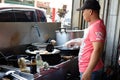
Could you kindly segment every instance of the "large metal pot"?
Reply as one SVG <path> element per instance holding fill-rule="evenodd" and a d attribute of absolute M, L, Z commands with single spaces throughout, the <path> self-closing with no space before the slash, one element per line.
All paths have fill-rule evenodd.
<path fill-rule="evenodd" d="M 77 38 L 82 38 L 83 36 L 84 31 L 82 30 L 66 30 L 66 28 L 60 28 L 60 29 L 56 31 L 56 39 L 58 47 L 60 45 L 62 45 L 66 42 L 72 39 Z"/>

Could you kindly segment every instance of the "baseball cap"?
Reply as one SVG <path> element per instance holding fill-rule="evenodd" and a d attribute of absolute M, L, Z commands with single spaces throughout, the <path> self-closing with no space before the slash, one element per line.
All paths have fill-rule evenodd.
<path fill-rule="evenodd" d="M 100 10 L 100 5 L 98 1 L 96 0 L 86 0 L 82 7 L 78 8 L 77 11 L 78 11 L 82 10 L 87 9 Z"/>

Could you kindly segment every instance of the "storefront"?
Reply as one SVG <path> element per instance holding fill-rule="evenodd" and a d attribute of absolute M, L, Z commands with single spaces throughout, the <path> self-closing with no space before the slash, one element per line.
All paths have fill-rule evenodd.
<path fill-rule="evenodd" d="M 112 67 L 114 72 L 118 70 L 119 72 L 118 63 L 118 57 L 120 53 L 119 50 L 118 46 L 120 45 L 120 22 L 120 0 L 115 0 L 117 1 L 111 0 L 97 0 L 100 2 L 101 8 L 100 14 L 100 18 L 103 19 L 106 26 L 107 32 L 108 35 L 107 35 L 105 47 L 104 52 L 105 53 L 103 57 L 104 57 L 105 69 L 109 66 L 111 66 Z M 59 8 L 61 10 L 63 7 L 63 5 L 67 5 L 67 9 L 71 14 L 69 15 L 70 21 L 69 19 L 70 25 L 69 27 L 72 28 L 76 27 L 81 30 L 86 28 L 87 27 L 87 23 L 83 20 L 82 13 L 75 10 L 78 8 L 83 4 L 85 0 L 64 0 L 63 2 L 59 2 L 58 0 L 43 0 L 39 1 L 35 0 L 0 0 L 0 2 L 5 3 L 9 3 L 25 5 L 35 6 L 36 7 L 43 8 L 45 9 L 48 16 L 52 21 L 50 22 L 55 22 L 55 16 Z M 48 32 L 47 31 L 51 32 L 49 31 L 53 28 L 50 28 L 54 25 L 50 23 L 49 24 L 45 24 L 45 26 L 50 27 L 48 28 L 44 27 L 44 23 L 40 24 L 41 29 L 44 29 L 40 32 L 44 31 L 43 34 L 42 34 L 44 38 L 48 37 L 48 34 L 53 34 L 55 33 L 45 33 L 45 31 Z M 30 41 L 31 38 L 32 41 L 31 35 L 28 34 L 27 36 L 31 37 L 30 38 L 29 40 L 25 35 L 24 33 L 27 32 L 23 30 L 28 30 L 32 28 L 30 27 L 27 29 L 26 29 L 18 31 L 22 33 L 22 37 L 20 33 L 20 39 L 25 39 L 27 40 L 25 41 Z M 21 24 L 20 26 L 16 26 L 18 27 L 17 30 L 20 29 L 21 29 Z M 24 27 L 25 29 L 26 24 L 27 23 L 23 23 Z M 20 41 L 20 42 L 24 44 L 26 42 L 22 41 L 24 42 Z M 36 28 L 31 27 L 35 30 L 36 32 Z M 58 24 L 57 24 L 53 26 L 58 26 Z M 71 2 L 69 3 L 67 3 L 67 1 Z M 9 41 L 9 39 L 4 39 L 7 40 Z M 17 52 L 19 51 L 14 50 Z M 61 27 L 60 24 L 59 27 Z M 44 33 L 46 35 L 43 35 Z M 31 26 L 30 23 L 29 25 Z M 36 39 L 38 38 L 33 38 Z M 58 30 L 58 27 L 57 28 Z M 22 31 L 24 32 L 21 32 Z M 24 36 L 26 37 L 23 37 Z"/>

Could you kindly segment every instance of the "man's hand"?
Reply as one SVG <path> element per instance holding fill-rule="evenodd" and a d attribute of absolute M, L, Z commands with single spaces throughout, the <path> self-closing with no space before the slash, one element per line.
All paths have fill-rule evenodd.
<path fill-rule="evenodd" d="M 91 74 L 93 73 L 88 72 L 84 72 L 82 76 L 81 80 L 91 80 Z"/>
<path fill-rule="evenodd" d="M 66 47 L 71 48 L 76 46 L 80 46 L 81 44 L 81 38 L 76 38 L 78 39 L 73 39 L 69 41 L 64 44 Z"/>
<path fill-rule="evenodd" d="M 76 42 L 67 42 L 65 45 L 69 48 L 73 48 L 71 47 L 75 46 Z"/>

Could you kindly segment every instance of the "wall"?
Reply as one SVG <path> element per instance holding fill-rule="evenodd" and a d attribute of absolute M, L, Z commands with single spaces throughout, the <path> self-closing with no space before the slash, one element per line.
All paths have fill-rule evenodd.
<path fill-rule="evenodd" d="M 119 25 L 120 26 L 119 22 L 120 22 L 119 16 L 120 18 L 120 1 L 119 0 L 113 1 L 115 0 L 108 0 L 109 4 L 108 12 L 107 21 L 106 26 L 107 24 L 107 32 L 106 47 L 106 51 L 105 62 L 106 66 L 111 65 L 115 65 L 116 64 L 116 60 L 118 56 L 117 55 L 118 42 L 119 38 L 120 29 Z"/>
<path fill-rule="evenodd" d="M 0 23 L 0 48 L 4 48 L 9 47 L 20 45 L 34 43 L 38 42 L 39 43 L 43 43 L 50 38 L 53 39 L 55 39 L 55 30 L 56 30 L 60 27 L 60 23 L 40 23 L 36 24 L 35 22 L 30 23 L 28 22 L 23 22 L 9 23 L 10 22 L 6 23 L 2 22 L 4 23 Z M 38 29 L 39 27 L 40 37 L 36 28 L 38 26 L 39 26 Z"/>

